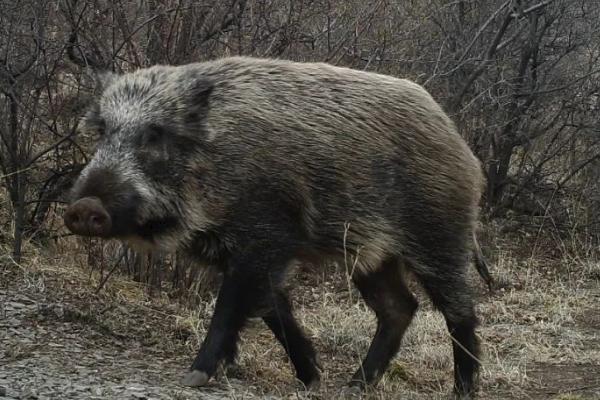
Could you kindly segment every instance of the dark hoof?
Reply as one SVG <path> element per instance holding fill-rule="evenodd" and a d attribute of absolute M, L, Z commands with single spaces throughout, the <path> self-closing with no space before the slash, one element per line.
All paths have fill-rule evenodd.
<path fill-rule="evenodd" d="M 356 390 L 358 390 L 362 392 L 366 391 L 369 386 L 371 386 L 371 384 L 369 384 L 363 379 L 356 376 L 356 373 L 348 383 L 347 386 Z"/>
<path fill-rule="evenodd" d="M 453 398 L 455 400 L 473 400 L 475 397 L 469 394 L 460 394 L 454 393 Z"/>
<path fill-rule="evenodd" d="M 307 391 L 314 392 L 318 392 L 320 388 L 321 384 L 321 383 L 320 379 L 315 379 L 309 383 L 306 387 Z"/>
<path fill-rule="evenodd" d="M 193 370 L 187 374 L 182 380 L 182 385 L 187 386 L 194 387 L 198 387 L 203 386 L 207 384 L 210 378 L 208 374 L 202 371 L 197 370 Z"/>
<path fill-rule="evenodd" d="M 458 400 L 471 400 L 475 398 L 476 397 L 474 393 L 471 392 L 467 393 L 462 393 L 455 391 L 453 393 L 453 399 Z"/>
<path fill-rule="evenodd" d="M 470 400 L 476 398 L 476 386 L 472 383 L 465 384 L 461 382 L 459 384 L 454 386 L 453 391 L 454 399 L 459 400 Z"/>

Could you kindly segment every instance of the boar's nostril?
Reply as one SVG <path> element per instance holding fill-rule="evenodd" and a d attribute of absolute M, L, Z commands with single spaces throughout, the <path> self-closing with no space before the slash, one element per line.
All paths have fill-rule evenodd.
<path fill-rule="evenodd" d="M 100 233 L 105 231 L 108 220 L 107 215 L 97 212 L 92 212 L 88 219 L 88 224 L 90 231 L 96 232 Z"/>
<path fill-rule="evenodd" d="M 87 197 L 78 200 L 69 206 L 64 216 L 65 226 L 75 234 L 86 236 L 108 236 L 110 232 L 112 223 L 110 216 L 99 199 L 94 197 Z"/>

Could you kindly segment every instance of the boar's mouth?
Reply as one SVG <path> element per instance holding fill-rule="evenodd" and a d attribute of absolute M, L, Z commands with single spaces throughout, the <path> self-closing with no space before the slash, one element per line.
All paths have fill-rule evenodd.
<path fill-rule="evenodd" d="M 152 241 L 157 236 L 165 233 L 176 228 L 179 220 L 174 216 L 166 216 L 149 219 L 141 223 L 136 220 L 138 212 L 138 205 L 141 200 L 135 196 L 125 202 L 121 201 L 118 205 L 106 205 L 100 198 L 93 196 L 87 196 L 79 199 L 70 204 L 64 215 L 64 223 L 70 231 L 81 236 L 91 237 L 112 238 L 120 239 L 135 236 L 147 241 Z"/>
<path fill-rule="evenodd" d="M 178 225 L 178 219 L 174 216 L 166 216 L 164 217 L 156 218 L 146 221 L 142 224 L 137 224 L 134 230 L 133 235 L 137 236 L 147 241 L 153 241 L 157 236 L 165 234 L 176 229 Z"/>

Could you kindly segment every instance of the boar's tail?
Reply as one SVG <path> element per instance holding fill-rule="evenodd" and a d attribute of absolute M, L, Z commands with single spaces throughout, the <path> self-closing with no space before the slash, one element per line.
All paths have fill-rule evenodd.
<path fill-rule="evenodd" d="M 480 246 L 478 240 L 476 233 L 473 233 L 473 254 L 475 266 L 479 274 L 482 279 L 486 284 L 489 290 L 492 291 L 493 279 L 489 271 L 489 265 L 484 256 Z"/>

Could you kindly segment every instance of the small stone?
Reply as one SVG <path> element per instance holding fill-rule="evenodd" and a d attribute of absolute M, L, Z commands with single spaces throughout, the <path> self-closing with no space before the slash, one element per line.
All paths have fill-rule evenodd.
<path fill-rule="evenodd" d="M 183 378 L 182 383 L 185 386 L 195 387 L 200 386 L 204 386 L 209 380 L 208 374 L 202 371 L 194 370 L 189 373 Z"/>
<path fill-rule="evenodd" d="M 0 395 L 1 397 L 5 397 L 7 395 L 7 391 L 6 387 L 2 386 L 0 386 Z"/>

